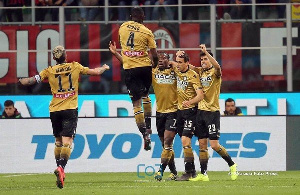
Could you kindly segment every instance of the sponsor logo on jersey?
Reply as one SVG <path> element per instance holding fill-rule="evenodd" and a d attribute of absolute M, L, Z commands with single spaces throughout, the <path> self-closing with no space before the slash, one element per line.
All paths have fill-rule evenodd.
<path fill-rule="evenodd" d="M 211 85 L 210 84 L 212 80 L 211 76 L 207 76 L 209 77 L 202 77 L 201 76 L 200 81 L 203 87 L 207 87 Z"/>
<path fill-rule="evenodd" d="M 144 54 L 144 52 L 142 51 L 124 51 L 123 54 L 128 57 L 143 56 Z"/>
<path fill-rule="evenodd" d="M 155 74 L 154 79 L 155 77 L 156 82 L 159 84 L 173 84 L 175 82 L 176 78 L 176 77 L 172 71 L 170 75 L 160 74 Z"/>
<path fill-rule="evenodd" d="M 62 98 L 62 99 L 70 97 L 75 96 L 76 92 L 74 90 L 73 92 L 61 94 L 53 94 L 53 97 L 56 98 Z"/>

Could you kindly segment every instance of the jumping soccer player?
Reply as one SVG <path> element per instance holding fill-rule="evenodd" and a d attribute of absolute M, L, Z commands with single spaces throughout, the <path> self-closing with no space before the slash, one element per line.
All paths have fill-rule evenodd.
<path fill-rule="evenodd" d="M 128 21 L 122 24 L 119 29 L 119 40 L 122 50 L 121 54 L 123 61 L 123 67 L 125 70 L 125 83 L 132 101 L 134 113 L 135 120 L 138 128 L 142 135 L 144 139 L 144 150 L 151 150 L 151 142 L 149 134 L 151 134 L 151 100 L 149 96 L 149 89 L 151 85 L 151 78 L 152 80 L 151 72 L 152 62 L 148 55 L 148 47 L 152 55 L 154 66 L 157 66 L 158 60 L 157 56 L 156 45 L 152 31 L 143 25 L 144 15 L 143 9 L 140 7 L 136 7 L 132 9 L 130 17 L 131 17 L 131 21 Z M 142 108 L 142 101 L 143 105 L 144 111 Z"/>
<path fill-rule="evenodd" d="M 152 83 L 154 91 L 156 98 L 156 126 L 163 148 L 161 156 L 161 162 L 160 169 L 155 175 L 155 179 L 159 181 L 161 180 L 166 167 L 168 165 L 171 172 L 168 178 L 170 180 L 175 180 L 177 176 L 177 173 L 174 159 L 173 142 L 176 132 L 177 103 L 177 91 L 176 76 L 172 66 L 170 65 L 169 60 L 169 54 L 162 52 L 158 52 L 158 60 L 159 58 L 158 66 L 152 68 Z M 114 56 L 123 64 L 122 56 L 116 51 L 116 45 L 114 42 L 110 42 L 109 49 Z"/>

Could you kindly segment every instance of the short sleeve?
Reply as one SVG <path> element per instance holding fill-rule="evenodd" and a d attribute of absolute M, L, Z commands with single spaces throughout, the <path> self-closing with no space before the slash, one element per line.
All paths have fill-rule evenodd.
<path fill-rule="evenodd" d="M 40 78 L 40 82 L 47 78 L 48 78 L 49 73 L 48 68 L 43 70 L 39 73 L 39 78 L 40 76 L 39 80 Z"/>
<path fill-rule="evenodd" d="M 79 62 L 74 62 L 76 63 L 76 66 L 78 66 L 81 74 L 82 74 L 86 75 L 89 69 L 88 67 L 85 67 L 78 63 Z"/>

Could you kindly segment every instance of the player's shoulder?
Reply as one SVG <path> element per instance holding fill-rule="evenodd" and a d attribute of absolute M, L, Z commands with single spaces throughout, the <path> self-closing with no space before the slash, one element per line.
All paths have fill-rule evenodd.
<path fill-rule="evenodd" d="M 122 23 L 120 27 L 121 28 L 122 28 L 127 25 L 131 23 L 131 21 L 127 21 L 123 23 Z"/>
<path fill-rule="evenodd" d="M 76 67 L 81 66 L 82 66 L 79 62 L 73 61 L 72 62 L 68 62 L 67 65 Z"/>
<path fill-rule="evenodd" d="M 152 32 L 148 27 L 147 28 L 144 24 L 140 24 L 142 29 L 145 31 L 153 33 Z"/>
<path fill-rule="evenodd" d="M 141 31 L 146 34 L 151 35 L 153 35 L 153 32 L 147 27 L 143 25 L 141 27 Z"/>
<path fill-rule="evenodd" d="M 195 70 L 189 69 L 188 73 L 191 78 L 195 78 L 199 77 L 199 75 Z"/>

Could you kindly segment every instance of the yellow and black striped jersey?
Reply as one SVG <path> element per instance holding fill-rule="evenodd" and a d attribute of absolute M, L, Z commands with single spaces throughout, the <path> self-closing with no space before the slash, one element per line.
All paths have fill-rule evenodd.
<path fill-rule="evenodd" d="M 181 72 L 176 68 L 174 69 L 177 76 L 177 82 L 178 102 L 178 109 L 181 110 L 192 108 L 196 106 L 195 104 L 190 106 L 189 108 L 186 108 L 182 106 L 182 102 L 185 101 L 187 101 L 194 98 L 197 95 L 196 90 L 201 89 L 202 87 L 200 82 L 199 75 L 194 71 L 190 69 L 189 69 L 185 72 Z"/>
<path fill-rule="evenodd" d="M 204 99 L 200 101 L 198 105 L 198 109 L 208 111 L 218 111 L 220 110 L 219 101 L 220 91 L 222 79 L 220 75 L 219 78 L 216 74 L 216 69 L 213 67 L 207 70 L 203 70 L 202 68 L 196 68 L 199 73 L 200 77 L 200 81 L 203 87 Z"/>
<path fill-rule="evenodd" d="M 151 66 L 151 60 L 148 54 L 148 49 L 156 48 L 156 43 L 152 31 L 146 27 L 142 24 L 133 21 L 129 21 L 122 24 L 119 29 L 119 39 L 122 50 L 121 52 L 123 60 L 123 69 L 129 69 L 138 67 Z"/>
<path fill-rule="evenodd" d="M 177 109 L 177 98 L 178 100 L 177 91 L 177 86 L 176 75 L 172 67 L 162 70 L 160 70 L 157 65 L 157 67 L 152 69 L 152 83 L 154 91 L 156 98 L 156 111 L 162 113 L 166 113 L 175 112 Z"/>
<path fill-rule="evenodd" d="M 76 109 L 78 106 L 78 82 L 80 74 L 86 74 L 89 69 L 88 67 L 84 67 L 76 61 L 71 63 L 66 63 L 60 64 L 53 66 L 51 66 L 41 71 L 39 75 L 41 81 L 47 78 L 50 85 L 53 97 L 49 106 L 50 113 L 52 112 L 70 109 Z"/>

